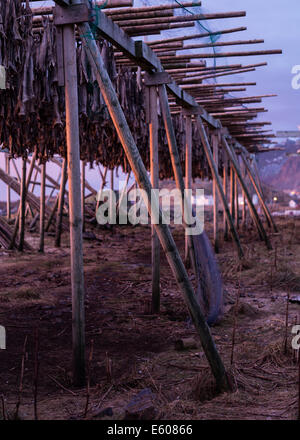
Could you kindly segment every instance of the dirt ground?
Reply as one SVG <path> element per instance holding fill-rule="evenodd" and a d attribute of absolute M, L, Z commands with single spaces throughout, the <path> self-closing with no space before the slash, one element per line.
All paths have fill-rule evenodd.
<path fill-rule="evenodd" d="M 253 229 L 240 230 L 245 257 L 240 265 L 232 241 L 222 242 L 218 259 L 223 276 L 225 292 L 225 312 L 221 322 L 210 329 L 227 369 L 231 371 L 237 388 L 233 393 L 216 394 L 206 359 L 188 315 L 187 310 L 164 256 L 161 263 L 161 312 L 158 316 L 149 314 L 151 291 L 151 265 L 150 228 L 146 226 L 104 228 L 88 225 L 86 230 L 94 232 L 96 239 L 84 241 L 84 265 L 86 296 L 86 326 L 87 358 L 93 340 L 93 355 L 90 364 L 90 395 L 88 411 L 85 416 L 86 390 L 73 388 L 71 382 L 71 299 L 68 234 L 63 235 L 63 245 L 59 250 L 54 247 L 54 237 L 47 235 L 45 255 L 0 250 L 0 324 L 5 326 L 7 331 L 7 350 L 0 350 L 0 394 L 9 417 L 13 416 L 18 398 L 23 345 L 27 336 L 23 384 L 19 413 L 21 419 L 32 419 L 34 412 L 34 369 L 36 353 L 39 359 L 37 407 L 39 419 L 123 419 L 127 405 L 138 392 L 149 387 L 154 394 L 155 419 L 296 419 L 298 408 L 298 368 L 291 345 L 291 328 L 299 318 L 300 304 L 289 303 L 287 352 L 284 353 L 287 300 L 287 294 L 292 298 L 300 293 L 300 218 L 277 217 L 280 233 L 270 235 L 274 250 L 268 251 Z M 197 348 L 178 352 L 173 344 L 177 339 L 195 337 Z M 172 232 L 182 254 L 184 247 L 184 232 L 179 226 Z M 206 214 L 206 229 L 210 237 L 212 230 L 211 213 Z M 231 359 L 234 322 L 236 326 L 233 365 Z M 38 242 L 38 234 L 27 234 L 27 238 L 33 244 Z M 39 350 L 35 350 L 38 332 Z"/>

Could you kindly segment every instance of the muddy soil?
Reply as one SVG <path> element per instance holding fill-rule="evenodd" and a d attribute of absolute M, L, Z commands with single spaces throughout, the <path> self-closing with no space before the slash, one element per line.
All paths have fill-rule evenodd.
<path fill-rule="evenodd" d="M 98 419 L 124 419 L 128 404 L 135 395 L 146 388 L 150 388 L 154 396 L 154 418 L 162 419 L 297 419 L 298 366 L 291 345 L 291 328 L 299 318 L 300 304 L 289 303 L 287 333 L 286 328 L 287 296 L 293 298 L 300 294 L 300 219 L 282 218 L 276 219 L 281 232 L 270 235 L 274 250 L 268 251 L 251 226 L 247 230 L 239 229 L 246 257 L 240 263 L 232 241 L 221 241 L 220 252 L 217 256 L 223 276 L 225 293 L 225 316 L 211 330 L 226 367 L 231 373 L 237 388 L 233 393 L 217 394 L 204 354 L 182 298 L 164 256 L 161 262 L 161 311 L 159 315 L 150 315 L 151 285 L 151 247 L 149 226 L 116 226 L 111 230 L 87 224 L 87 230 L 95 234 L 94 239 L 84 239 L 84 264 L 86 299 L 86 329 L 87 357 L 93 343 L 93 355 L 90 364 L 90 393 L 88 410 L 85 414 L 86 390 L 72 387 L 71 374 L 71 304 L 69 234 L 63 235 L 63 246 L 56 250 L 52 235 L 46 237 L 45 254 L 7 251 L 0 249 L 0 324 L 7 329 L 7 350 L 0 350 L 0 392 L 3 396 L 6 417 L 14 417 L 19 394 L 20 398 L 19 419 L 34 419 L 34 406 L 35 356 L 39 359 L 37 406 L 39 419 L 79 419 L 84 417 Z M 195 338 L 196 348 L 177 352 L 174 342 L 181 338 Z M 182 256 L 184 252 L 184 233 L 180 226 L 172 230 Z M 24 340 L 27 339 L 24 361 L 23 391 L 18 393 Z M 26 237 L 33 246 L 38 244 L 38 235 L 28 233 Z M 211 213 L 206 214 L 206 230 L 211 238 Z M 232 346 L 234 326 L 235 330 L 234 350 Z"/>

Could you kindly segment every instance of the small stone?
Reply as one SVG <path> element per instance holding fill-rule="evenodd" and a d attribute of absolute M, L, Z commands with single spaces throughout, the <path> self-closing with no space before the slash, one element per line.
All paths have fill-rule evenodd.
<path fill-rule="evenodd" d="M 156 414 L 156 410 L 154 405 L 155 395 L 150 388 L 145 388 L 133 397 L 131 401 L 127 404 L 125 415 L 125 419 L 132 420 L 150 420 L 154 419 Z"/>

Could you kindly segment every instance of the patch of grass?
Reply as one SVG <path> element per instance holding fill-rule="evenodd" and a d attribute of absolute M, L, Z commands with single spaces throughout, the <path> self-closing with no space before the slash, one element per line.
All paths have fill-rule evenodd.
<path fill-rule="evenodd" d="M 17 298 L 28 299 L 28 300 L 33 299 L 40 299 L 40 293 L 30 288 L 25 288 L 15 293 Z"/>

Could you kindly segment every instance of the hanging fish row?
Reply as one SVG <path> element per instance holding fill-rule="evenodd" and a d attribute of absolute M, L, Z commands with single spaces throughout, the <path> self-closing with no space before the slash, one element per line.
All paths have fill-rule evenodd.
<path fill-rule="evenodd" d="M 64 88 L 58 85 L 56 41 L 56 28 L 48 18 L 43 18 L 43 32 L 33 34 L 32 23 L 32 16 L 30 8 L 24 7 L 19 0 L 2 0 L 0 6 L 0 64 L 6 68 L 7 79 L 6 90 L 0 90 L 0 144 L 9 149 L 12 157 L 24 157 L 36 150 L 39 158 L 47 159 L 55 154 L 66 155 L 65 120 L 65 103 Z M 126 173 L 130 168 L 123 149 L 120 143 L 95 77 L 82 46 L 79 41 L 77 48 L 79 113 L 81 159 L 91 163 L 97 162 L 111 169 L 120 165 Z M 136 69 L 116 66 L 111 44 L 103 40 L 96 40 L 107 70 L 116 90 L 121 105 L 145 165 L 149 170 L 149 129 L 146 118 L 145 101 L 145 87 Z M 193 177 L 212 178 L 197 131 L 194 126 L 193 131 Z M 160 178 L 173 178 L 171 162 L 162 119 L 159 115 L 159 148 Z M 173 119 L 183 170 L 185 154 L 185 127 L 183 115 L 174 115 Z"/>

